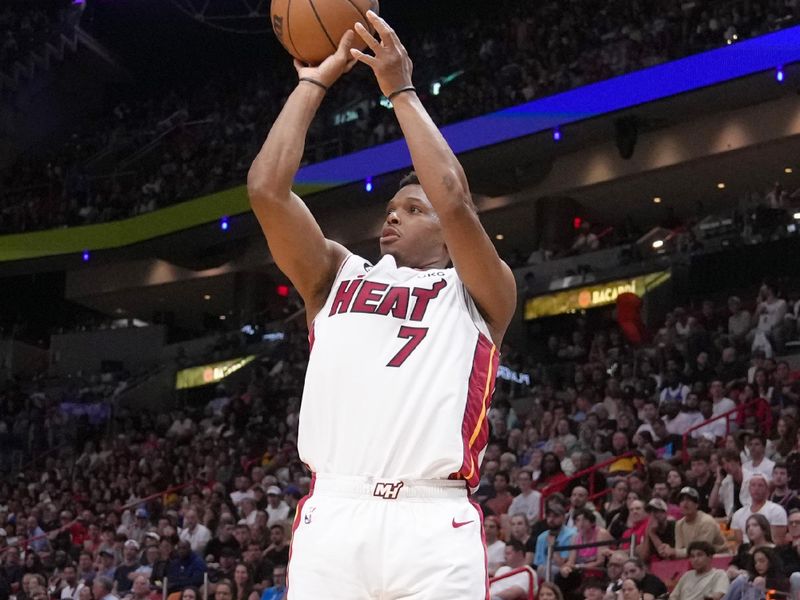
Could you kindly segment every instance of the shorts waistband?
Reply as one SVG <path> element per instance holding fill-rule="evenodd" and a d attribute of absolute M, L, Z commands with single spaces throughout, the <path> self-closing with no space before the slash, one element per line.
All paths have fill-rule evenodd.
<path fill-rule="evenodd" d="M 346 497 L 372 498 L 379 500 L 426 499 L 443 498 L 467 498 L 466 482 L 462 480 L 422 480 L 328 475 L 316 474 L 313 495 L 328 495 Z"/>

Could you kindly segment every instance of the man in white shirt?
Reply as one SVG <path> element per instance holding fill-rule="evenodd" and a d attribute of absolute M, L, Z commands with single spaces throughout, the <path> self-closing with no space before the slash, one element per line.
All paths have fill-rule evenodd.
<path fill-rule="evenodd" d="M 712 435 L 717 442 L 726 436 L 726 426 L 725 419 L 718 419 L 704 425 L 692 431 L 691 436 L 696 439 L 703 437 L 705 433 Z M 712 401 L 705 399 L 700 402 L 700 406 L 701 422 L 711 419 L 714 415 Z"/>
<path fill-rule="evenodd" d="M 712 402 L 713 410 L 712 412 L 713 416 L 718 416 L 726 413 L 732 410 L 736 407 L 735 403 L 729 398 L 725 397 L 724 392 L 724 385 L 722 381 L 718 379 L 716 379 L 710 382 L 709 392 Z M 719 420 L 724 423 L 723 419 Z"/>
<path fill-rule="evenodd" d="M 81 588 L 85 586 L 78 580 L 76 567 L 71 564 L 67 564 L 63 569 L 62 573 L 63 581 L 63 587 L 61 587 L 59 595 L 60 600 L 77 600 Z"/>
<path fill-rule="evenodd" d="M 531 586 L 531 575 L 533 575 L 533 591 L 535 597 L 538 586 L 535 573 L 521 572 L 492 583 L 490 587 L 490 600 L 524 600 L 528 598 Z M 517 540 L 511 540 L 505 547 L 504 553 L 505 557 L 505 565 L 498 568 L 494 576 L 495 578 L 525 566 L 525 546 Z"/>
<path fill-rule="evenodd" d="M 746 532 L 746 521 L 753 514 L 763 514 L 771 525 L 772 540 L 774 544 L 779 545 L 783 544 L 787 526 L 787 513 L 783 507 L 768 500 L 769 488 L 769 483 L 766 477 L 761 473 L 753 473 L 747 483 L 750 493 L 751 503 L 736 511 L 731 520 L 731 528 L 735 535 L 737 543 L 749 542 Z"/>
<path fill-rule="evenodd" d="M 206 546 L 212 537 L 209 529 L 200 523 L 197 513 L 194 509 L 188 509 L 184 515 L 184 528 L 180 530 L 179 539 L 188 541 L 191 546 L 191 550 L 200 556 L 204 556 L 204 551 Z"/>
<path fill-rule="evenodd" d="M 748 443 L 748 447 L 750 451 L 750 460 L 746 461 L 742 466 L 745 480 L 749 479 L 753 474 L 758 473 L 762 474 L 766 477 L 768 481 L 772 479 L 772 473 L 775 463 L 765 456 L 766 448 L 766 438 L 762 432 L 755 432 L 750 437 Z"/>
<path fill-rule="evenodd" d="M 681 411 L 680 403 L 674 401 L 668 401 L 663 404 L 663 408 L 665 415 L 663 418 L 668 434 L 681 435 L 689 429 L 703 420 L 700 414 L 695 412 L 690 413 Z"/>
<path fill-rule="evenodd" d="M 266 510 L 268 517 L 268 527 L 283 521 L 289 518 L 291 510 L 289 506 L 283 499 L 283 491 L 277 486 L 271 486 L 266 490 L 267 500 Z"/>
<path fill-rule="evenodd" d="M 509 518 L 517 514 L 524 514 L 531 525 L 540 519 L 541 501 L 541 494 L 532 488 L 532 480 L 531 473 L 525 470 L 521 470 L 517 473 L 516 480 L 517 487 L 520 489 L 520 494 L 514 497 L 508 511 Z"/>

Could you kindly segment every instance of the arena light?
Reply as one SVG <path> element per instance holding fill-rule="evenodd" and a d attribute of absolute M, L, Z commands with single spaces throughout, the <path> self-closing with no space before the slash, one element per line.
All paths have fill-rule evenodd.
<path fill-rule="evenodd" d="M 653 240 L 652 247 L 655 249 L 659 249 L 663 247 L 664 245 L 664 241 L 662 240 L 655 240 L 654 242 Z"/>
<path fill-rule="evenodd" d="M 553 140 L 557 142 L 561 140 L 562 136 L 560 129 L 561 128 L 556 127 L 553 131 Z"/>
<path fill-rule="evenodd" d="M 660 204 L 662 202 L 662 198 L 657 196 L 653 198 L 653 202 L 656 204 Z"/>
<path fill-rule="evenodd" d="M 431 86 L 431 91 L 432 95 L 437 96 L 441 93 L 442 83 L 437 81 L 438 82 L 434 82 Z"/>
<path fill-rule="evenodd" d="M 372 177 L 367 177 L 365 181 L 365 191 L 369 193 L 373 191 L 373 184 Z"/>
<path fill-rule="evenodd" d="M 220 229 L 223 231 L 228 231 L 229 227 L 229 219 L 226 215 L 220 219 Z"/>
<path fill-rule="evenodd" d="M 781 67 L 776 68 L 776 73 L 775 75 L 776 79 L 779 83 L 783 83 L 785 78 L 785 74 L 784 73 L 782 65 Z"/>
<path fill-rule="evenodd" d="M 800 221 L 800 212 L 796 212 L 793 214 L 793 218 Z"/>
<path fill-rule="evenodd" d="M 727 185 L 723 182 L 719 182 L 718 184 L 717 182 L 717 188 L 720 190 L 724 190 L 726 186 Z"/>
<path fill-rule="evenodd" d="M 84 250 L 82 254 L 82 258 L 83 262 L 89 262 L 90 258 L 90 254 L 89 250 Z"/>
<path fill-rule="evenodd" d="M 787 167 L 784 169 L 784 173 L 788 174 L 792 174 L 793 173 L 793 169 L 791 167 Z"/>

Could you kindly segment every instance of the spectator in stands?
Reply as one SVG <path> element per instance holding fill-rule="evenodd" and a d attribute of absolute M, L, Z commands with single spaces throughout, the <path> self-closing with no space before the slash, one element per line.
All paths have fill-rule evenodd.
<path fill-rule="evenodd" d="M 534 562 L 540 579 L 548 579 L 557 575 L 569 559 L 570 552 L 565 550 L 552 553 L 550 578 L 546 576 L 547 558 L 547 549 L 551 546 L 565 546 L 572 545 L 576 534 L 576 529 L 564 526 L 565 516 L 565 509 L 561 505 L 554 503 L 548 503 L 545 515 L 547 530 L 541 533 L 537 538 Z"/>
<path fill-rule="evenodd" d="M 259 593 L 269 586 L 274 563 L 268 558 L 262 555 L 261 544 L 255 541 L 251 541 L 246 548 L 243 557 L 243 561 L 250 573 L 254 589 Z M 274 553 L 274 556 L 278 556 L 282 561 L 283 555 L 279 551 Z"/>
<path fill-rule="evenodd" d="M 660 498 L 653 498 L 647 503 L 646 510 L 650 517 L 646 531 L 646 538 L 642 544 L 638 545 L 636 549 L 640 558 L 646 562 L 660 558 L 667 558 L 659 552 L 665 548 L 675 548 L 675 521 L 668 517 L 668 508 L 666 502 Z"/>
<path fill-rule="evenodd" d="M 495 474 L 493 483 L 494 491 L 494 496 L 485 502 L 485 506 L 488 510 L 489 514 L 493 514 L 498 516 L 505 515 L 513 502 L 513 497 L 509 490 L 509 486 L 510 480 L 507 471 L 499 471 Z"/>
<path fill-rule="evenodd" d="M 233 600 L 258 600 L 261 594 L 254 589 L 252 577 L 249 569 L 245 564 L 241 563 L 235 566 L 234 577 L 234 596 Z"/>
<path fill-rule="evenodd" d="M 264 551 L 262 556 L 276 565 L 284 565 L 288 564 L 289 552 L 289 544 L 286 538 L 286 534 L 285 527 L 281 524 L 276 524 L 270 527 L 270 543 Z"/>
<path fill-rule="evenodd" d="M 631 578 L 623 578 L 622 584 L 618 596 L 618 600 L 652 600 L 651 594 L 645 594 L 641 587 L 641 582 Z"/>
<path fill-rule="evenodd" d="M 574 241 L 570 249 L 570 254 L 580 254 L 594 251 L 598 249 L 600 245 L 600 240 L 591 230 L 591 223 L 587 221 L 583 221 L 580 225 Z"/>
<path fill-rule="evenodd" d="M 687 549 L 691 569 L 683 574 L 670 595 L 670 600 L 720 600 L 727 592 L 729 588 L 729 583 L 726 573 L 720 569 L 712 568 L 711 560 L 714 553 L 714 547 L 706 541 L 696 541 L 691 542 Z"/>
<path fill-rule="evenodd" d="M 516 515 L 520 514 L 524 515 L 529 523 L 534 523 L 540 519 L 541 501 L 541 494 L 532 488 L 532 474 L 527 469 L 520 469 L 516 476 L 516 483 L 520 493 L 514 497 L 507 513 L 513 518 Z"/>
<path fill-rule="evenodd" d="M 659 578 L 652 574 L 647 572 L 644 562 L 639 558 L 629 558 L 625 563 L 623 569 L 623 579 L 631 578 L 637 582 L 637 586 L 642 593 L 644 600 L 653 600 L 667 593 L 667 587 Z"/>
<path fill-rule="evenodd" d="M 538 600 L 564 600 L 563 594 L 558 586 L 550 582 L 544 581 L 539 582 L 539 593 Z"/>
<path fill-rule="evenodd" d="M 714 518 L 699 509 L 699 495 L 695 489 L 690 487 L 684 487 L 681 491 L 679 496 L 680 506 L 684 516 L 675 524 L 675 548 L 664 545 L 657 549 L 660 556 L 672 558 L 684 558 L 689 556 L 689 548 L 694 541 L 702 541 L 712 548 L 711 553 L 724 551 L 726 543 Z"/>
<path fill-rule="evenodd" d="M 484 527 L 487 550 L 488 572 L 491 577 L 499 567 L 504 563 L 505 557 L 505 542 L 500 537 L 500 523 L 498 518 L 490 515 L 485 518 L 484 523 Z"/>
<path fill-rule="evenodd" d="M 710 496 L 710 504 L 713 511 L 722 512 L 729 518 L 739 509 L 750 501 L 748 485 L 744 485 L 744 474 L 742 469 L 740 453 L 735 449 L 724 450 L 722 457 L 722 465 L 717 467 L 715 485 Z M 726 473 L 723 477 L 723 468 Z"/>
<path fill-rule="evenodd" d="M 235 529 L 235 519 L 230 515 L 222 515 L 220 519 L 216 537 L 212 538 L 207 545 L 205 551 L 207 561 L 214 562 L 220 560 L 222 552 L 225 548 L 231 549 L 236 556 L 240 551 L 240 546 L 233 534 Z"/>
<path fill-rule="evenodd" d="M 710 452 L 699 450 L 693 453 L 691 459 L 690 481 L 693 488 L 698 492 L 700 500 L 699 509 L 705 512 L 710 512 L 709 498 L 714 486 L 714 478 L 711 473 L 710 466 Z"/>
<path fill-rule="evenodd" d="M 91 586 L 94 578 L 96 574 L 91 553 L 85 551 L 80 553 L 78 561 L 78 571 L 77 576 L 79 581 L 84 585 Z"/>
<path fill-rule="evenodd" d="M 99 566 L 97 570 L 97 575 L 109 578 L 113 581 L 116 570 L 115 561 L 115 554 L 113 549 L 109 548 L 104 548 L 99 551 Z"/>
<path fill-rule="evenodd" d="M 122 597 L 122 600 L 149 600 L 151 597 L 151 591 L 148 577 L 144 575 L 137 575 L 133 580 L 131 588 L 129 593 Z"/>
<path fill-rule="evenodd" d="M 209 569 L 209 581 L 214 584 L 224 580 L 233 580 L 238 553 L 232 547 L 225 547 L 220 551 L 219 562 L 214 564 L 214 567 Z M 209 567 L 213 566 L 209 563 Z"/>
<path fill-rule="evenodd" d="M 746 480 L 756 473 L 763 474 L 768 481 L 772 478 L 772 471 L 775 463 L 765 456 L 766 448 L 766 436 L 760 432 L 753 432 L 750 436 L 748 443 L 748 448 L 750 452 L 750 459 L 742 465 L 742 471 Z"/>
<path fill-rule="evenodd" d="M 275 524 L 282 522 L 290 518 L 290 508 L 283 498 L 283 493 L 279 487 L 272 485 L 267 490 L 267 503 L 266 510 L 268 517 L 268 526 L 270 527 Z"/>
<path fill-rule="evenodd" d="M 748 336 L 748 341 L 752 343 L 753 349 L 760 348 L 765 351 L 767 357 L 771 357 L 774 352 L 781 352 L 784 335 L 783 331 L 784 319 L 788 309 L 787 301 L 777 296 L 777 287 L 773 282 L 765 281 L 759 291 L 757 308 L 753 316 L 754 327 Z"/>
<path fill-rule="evenodd" d="M 772 491 L 769 497 L 769 500 L 783 507 L 787 514 L 793 509 L 800 509 L 800 498 L 797 491 L 789 488 L 789 478 L 788 469 L 786 463 L 781 461 L 775 463 L 772 472 Z"/>
<path fill-rule="evenodd" d="M 196 553 L 192 551 L 190 542 L 185 539 L 179 541 L 177 545 L 177 554 L 175 558 L 170 561 L 167 571 L 168 588 L 169 592 L 180 591 L 187 587 L 193 587 L 198 588 L 203 584 L 204 574 L 207 569 L 205 562 Z"/>
<path fill-rule="evenodd" d="M 735 556 L 731 562 L 727 570 L 728 576 L 732 580 L 741 575 L 745 575 L 752 570 L 753 564 L 753 552 L 758 548 L 764 546 L 771 547 L 775 546 L 772 541 L 770 523 L 763 514 L 754 514 L 747 519 L 746 526 L 746 531 L 750 542 L 745 542 L 740 545 Z"/>
<path fill-rule="evenodd" d="M 27 526 L 26 537 L 28 541 L 27 544 L 32 550 L 38 553 L 47 552 L 50 550 L 50 545 L 46 535 L 39 525 L 37 517 L 32 515 L 27 518 L 26 524 Z"/>
<path fill-rule="evenodd" d="M 182 541 L 188 541 L 191 547 L 191 551 L 203 557 L 207 545 L 211 539 L 211 534 L 208 528 L 199 522 L 197 511 L 193 509 L 188 509 L 184 515 L 184 528 L 180 530 L 179 539 Z"/>
<path fill-rule="evenodd" d="M 119 598 L 112 593 L 113 585 L 113 579 L 103 575 L 99 575 L 93 579 L 92 590 L 93 595 L 96 600 L 119 600 Z"/>
<path fill-rule="evenodd" d="M 492 583 L 490 587 L 490 595 L 492 600 L 523 600 L 527 598 L 531 590 L 530 573 L 521 572 Z M 495 573 L 495 578 L 525 566 L 525 548 L 519 541 L 512 540 L 505 546 L 504 555 L 504 565 L 499 567 Z M 534 578 L 534 595 L 536 592 L 536 583 Z"/>
<path fill-rule="evenodd" d="M 788 516 L 788 531 L 785 537 L 785 544 L 776 547 L 778 555 L 784 566 L 784 572 L 790 574 L 790 581 L 793 598 L 797 597 L 798 592 L 800 592 L 800 509 L 790 509 Z"/>
<path fill-rule="evenodd" d="M 695 440 L 701 439 L 705 436 L 711 436 L 711 443 L 716 444 L 724 438 L 726 430 L 726 424 L 724 419 L 716 419 L 692 430 L 691 435 Z M 709 399 L 700 400 L 699 406 L 700 420 L 694 425 L 698 425 L 703 422 L 711 420 L 715 416 L 714 411 L 713 402 Z"/>
<path fill-rule="evenodd" d="M 273 568 L 272 578 L 273 584 L 264 591 L 261 597 L 261 600 L 283 600 L 286 590 L 286 566 L 282 565 L 278 565 Z"/>
<path fill-rule="evenodd" d="M 754 550 L 752 557 L 752 563 L 745 573 L 738 576 L 731 584 L 726 596 L 726 600 L 740 600 L 745 597 L 753 597 L 748 591 L 753 590 L 758 597 L 762 597 L 768 589 L 777 591 L 786 595 L 790 590 L 790 582 L 783 572 L 783 566 L 778 556 L 772 548 L 762 546 Z"/>
<path fill-rule="evenodd" d="M 139 543 L 132 539 L 128 539 L 123 546 L 123 562 L 116 567 L 114 575 L 115 587 L 115 593 L 121 596 L 125 595 L 131 588 L 133 583 L 130 575 L 140 567 L 139 554 Z"/>
<path fill-rule="evenodd" d="M 587 506 L 574 510 L 574 520 L 577 533 L 574 539 L 576 545 L 599 542 L 609 541 L 613 539 L 609 532 L 598 524 L 597 513 Z M 610 553 L 610 547 L 600 547 L 584 548 L 575 551 L 574 566 L 584 572 L 601 569 L 605 563 L 607 557 Z"/>
<path fill-rule="evenodd" d="M 234 586 L 231 582 L 227 580 L 223 580 L 218 583 L 215 588 L 214 595 L 214 600 L 234 600 Z"/>
<path fill-rule="evenodd" d="M 567 516 L 566 524 L 571 527 L 576 527 L 575 518 L 578 512 L 586 508 L 595 514 L 595 521 L 599 526 L 604 527 L 606 522 L 596 510 L 593 504 L 588 500 L 589 496 L 588 490 L 582 486 L 574 486 L 570 495 L 570 499 L 569 510 Z"/>
<path fill-rule="evenodd" d="M 767 478 L 762 473 L 753 473 L 748 480 L 748 487 L 750 494 L 750 503 L 735 512 L 731 520 L 731 527 L 736 537 L 737 544 L 749 541 L 745 526 L 749 517 L 754 514 L 761 514 L 766 517 L 771 526 L 772 540 L 779 545 L 783 543 L 787 527 L 787 515 L 783 507 L 768 500 L 769 486 Z"/>
<path fill-rule="evenodd" d="M 594 578 L 590 578 L 583 582 L 581 589 L 583 600 L 603 600 L 606 586 L 602 582 L 600 579 Z"/>

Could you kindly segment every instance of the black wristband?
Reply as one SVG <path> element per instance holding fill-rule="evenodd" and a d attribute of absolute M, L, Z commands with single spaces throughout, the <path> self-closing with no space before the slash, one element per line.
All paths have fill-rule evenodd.
<path fill-rule="evenodd" d="M 322 83 L 312 78 L 308 77 L 303 77 L 299 78 L 300 83 L 301 82 L 305 81 L 321 88 L 326 92 L 327 92 L 329 88 Z"/>
<path fill-rule="evenodd" d="M 409 86 L 402 88 L 395 91 L 391 93 L 386 97 L 390 101 L 395 97 L 400 94 L 406 92 L 416 92 L 416 88 L 413 86 Z"/>

